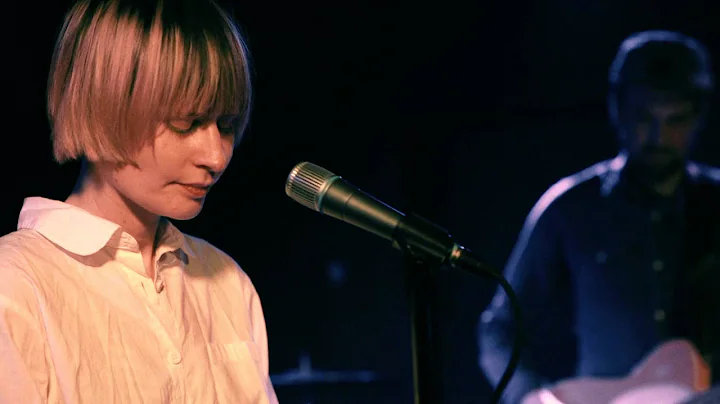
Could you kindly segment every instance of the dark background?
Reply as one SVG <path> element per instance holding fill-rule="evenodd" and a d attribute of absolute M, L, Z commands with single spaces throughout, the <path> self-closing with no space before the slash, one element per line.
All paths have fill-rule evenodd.
<path fill-rule="evenodd" d="M 385 242 L 355 228 L 300 207 L 284 195 L 284 180 L 293 165 L 305 159 L 328 168 L 398 209 L 417 212 L 451 230 L 457 239 L 495 267 L 503 267 L 527 212 L 541 194 L 553 181 L 616 153 L 615 137 L 606 117 L 607 69 L 623 37 L 643 29 L 674 29 L 698 37 L 720 59 L 720 25 L 709 1 L 561 0 L 493 2 L 269 2 L 255 0 L 229 2 L 245 34 L 254 59 L 256 99 L 251 126 L 227 173 L 208 199 L 203 213 L 193 221 L 177 223 L 185 232 L 207 239 L 236 258 L 253 280 L 263 300 L 270 341 L 271 374 L 276 375 L 298 366 L 299 356 L 309 355 L 314 369 L 375 372 L 377 383 L 275 385 L 282 404 L 360 403 L 410 403 L 412 398 L 408 319 L 400 257 Z M 72 164 L 59 167 L 52 160 L 44 97 L 46 78 L 53 42 L 69 1 L 31 2 L 6 6 L 3 81 L 15 91 L 6 99 L 12 106 L 3 126 L 0 168 L 5 182 L 0 234 L 13 231 L 23 198 L 35 195 L 63 200 L 72 188 L 78 167 Z M 477 364 L 476 329 L 478 318 L 495 289 L 495 284 L 463 274 L 449 273 L 440 280 L 446 403 L 485 403 L 490 392 Z M 716 104 L 696 158 L 706 163 L 719 164 Z"/>

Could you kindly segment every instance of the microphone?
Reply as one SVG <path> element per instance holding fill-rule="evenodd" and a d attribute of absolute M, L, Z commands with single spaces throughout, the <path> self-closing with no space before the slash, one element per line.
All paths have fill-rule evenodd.
<path fill-rule="evenodd" d="M 481 274 L 496 279 L 502 276 L 493 269 L 483 264 L 466 248 L 454 242 L 450 234 L 440 227 L 416 215 L 407 215 L 369 195 L 328 170 L 309 162 L 301 162 L 292 169 L 285 184 L 285 191 L 288 196 L 303 206 L 353 225 L 392 242 L 393 247 L 423 259 L 430 259 L 450 267 L 463 269 L 475 272 L 480 270 Z"/>

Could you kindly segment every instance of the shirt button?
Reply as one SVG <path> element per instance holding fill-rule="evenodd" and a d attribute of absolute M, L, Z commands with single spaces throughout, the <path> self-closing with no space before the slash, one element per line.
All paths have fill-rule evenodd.
<path fill-rule="evenodd" d="M 659 309 L 654 312 L 654 319 L 659 322 L 664 321 L 665 317 L 665 313 L 664 310 Z"/>
<path fill-rule="evenodd" d="M 654 262 L 653 260 L 652 266 L 653 270 L 657 271 L 658 272 L 663 270 L 664 269 L 664 265 L 663 261 L 659 260 L 655 260 Z"/>
<path fill-rule="evenodd" d="M 169 363 L 176 364 L 176 365 L 180 363 L 182 359 L 181 355 L 177 352 L 171 352 L 168 356 Z"/>

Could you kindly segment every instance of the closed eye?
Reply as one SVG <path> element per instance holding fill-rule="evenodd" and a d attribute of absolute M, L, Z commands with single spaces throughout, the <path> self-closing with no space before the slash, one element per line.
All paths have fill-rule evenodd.
<path fill-rule="evenodd" d="M 169 119 L 166 123 L 169 128 L 175 132 L 181 134 L 186 134 L 191 133 L 198 128 L 210 123 L 212 119 L 205 117 L 198 117 L 194 116 L 190 118 Z M 225 115 L 227 116 L 222 116 L 215 121 L 218 129 L 222 134 L 234 135 L 237 130 L 237 126 L 239 122 L 239 116 L 235 115 Z"/>
<path fill-rule="evenodd" d="M 223 133 L 228 134 L 234 134 L 237 130 L 237 126 L 239 122 L 239 117 L 235 115 L 230 115 L 228 116 L 223 116 L 218 119 L 217 122 L 218 129 Z"/>

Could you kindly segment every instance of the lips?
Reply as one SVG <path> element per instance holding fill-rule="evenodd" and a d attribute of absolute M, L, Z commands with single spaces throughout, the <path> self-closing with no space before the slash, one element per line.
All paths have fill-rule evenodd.
<path fill-rule="evenodd" d="M 190 195 L 195 198 L 201 198 L 207 195 L 210 189 L 211 185 L 199 185 L 177 184 L 182 188 Z"/>

